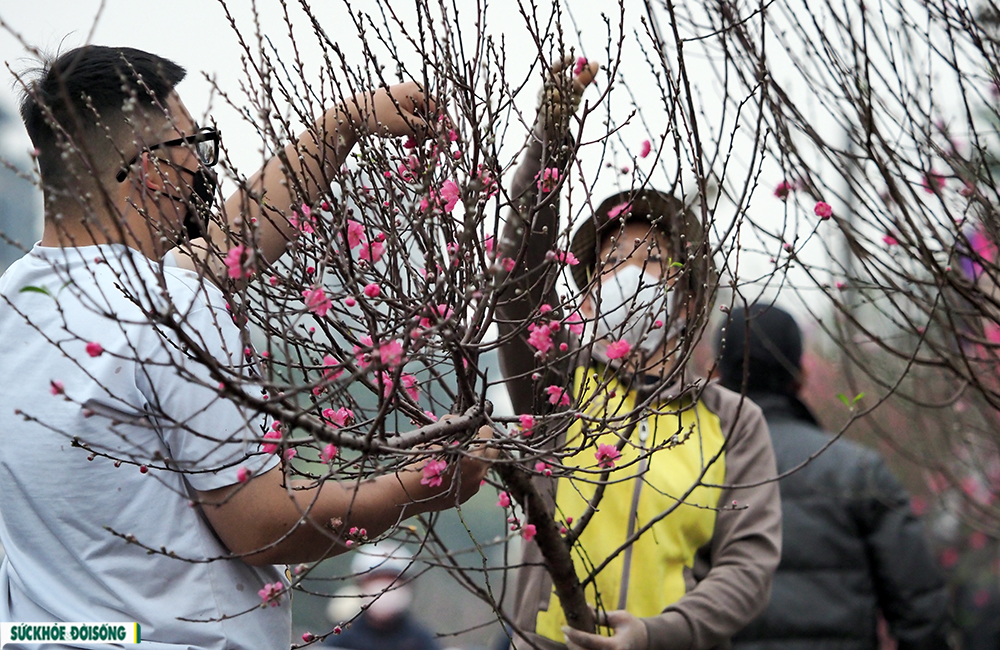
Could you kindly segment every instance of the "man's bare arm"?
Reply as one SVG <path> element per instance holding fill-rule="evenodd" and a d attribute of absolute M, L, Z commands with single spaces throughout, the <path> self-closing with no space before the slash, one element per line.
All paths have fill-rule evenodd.
<path fill-rule="evenodd" d="M 362 93 L 327 110 L 313 126 L 284 148 L 282 155 L 273 157 L 248 180 L 246 192 L 241 189 L 228 198 L 223 207 L 223 219 L 230 228 L 239 232 L 243 223 L 256 221 L 258 252 L 268 264 L 279 258 L 299 232 L 286 219 L 304 202 L 310 204 L 318 201 L 347 158 L 360 133 L 370 133 L 383 137 L 413 136 L 422 137 L 428 128 L 424 117 L 436 111 L 436 106 L 416 83 L 410 82 Z M 203 239 L 173 250 L 178 265 L 195 270 L 207 260 L 212 271 L 225 278 L 225 269 L 219 262 L 220 256 L 237 243 L 230 239 L 218 223 L 210 223 L 208 235 L 213 246 L 207 247 Z"/>
<path fill-rule="evenodd" d="M 496 457 L 496 450 L 480 447 L 472 455 L 466 456 L 449 472 L 441 475 L 445 480 L 441 486 L 431 487 L 421 483 L 422 473 L 417 470 L 407 470 L 359 483 L 327 481 L 317 486 L 312 482 L 295 481 L 288 485 L 279 466 L 242 484 L 196 493 L 208 521 L 230 551 L 253 565 L 286 564 L 314 561 L 350 550 L 341 534 L 351 527 L 365 528 L 370 536 L 378 535 L 405 518 L 419 514 L 447 509 L 465 501 L 477 492 L 488 468 L 488 460 Z M 481 427 L 478 438 L 483 441 L 493 436 L 489 427 Z"/>

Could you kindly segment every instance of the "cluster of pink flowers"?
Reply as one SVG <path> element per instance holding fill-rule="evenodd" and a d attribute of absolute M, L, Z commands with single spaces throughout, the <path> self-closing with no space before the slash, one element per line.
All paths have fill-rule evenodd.
<path fill-rule="evenodd" d="M 551 466 L 547 463 L 543 461 L 537 461 L 534 467 L 535 471 L 547 477 L 552 477 L 552 471 Z"/>
<path fill-rule="evenodd" d="M 377 240 L 375 241 L 362 243 L 359 248 L 358 259 L 362 261 L 367 261 L 373 263 L 379 261 L 384 254 L 385 250 L 384 242 Z"/>
<path fill-rule="evenodd" d="M 312 215 L 310 206 L 303 204 L 299 210 L 295 210 L 288 220 L 290 224 L 304 234 L 311 234 L 315 232 L 314 223 L 314 219 Z M 301 211 L 301 217 L 298 216 Z"/>
<path fill-rule="evenodd" d="M 506 491 L 499 492 L 497 506 L 502 508 L 506 508 L 510 507 L 512 502 L 510 496 Z"/>
<path fill-rule="evenodd" d="M 420 318 L 419 325 L 421 328 L 428 329 L 442 322 L 448 321 L 453 315 L 453 310 L 449 308 L 447 304 L 440 304 L 428 308 L 429 315 Z"/>
<path fill-rule="evenodd" d="M 830 219 L 833 213 L 832 207 L 828 203 L 821 201 L 816 203 L 814 209 L 814 213 L 818 216 L 823 220 L 827 220 Z"/>
<path fill-rule="evenodd" d="M 525 524 L 521 529 L 521 534 L 522 538 L 526 541 L 531 541 L 535 537 L 536 533 L 536 526 L 533 524 Z"/>
<path fill-rule="evenodd" d="M 527 339 L 528 344 L 535 348 L 542 357 L 547 354 L 554 346 L 552 339 L 552 334 L 560 329 L 561 325 L 556 321 L 552 321 L 548 323 L 533 323 L 528 325 L 529 335 Z"/>
<path fill-rule="evenodd" d="M 532 434 L 535 424 L 535 420 L 533 416 L 529 414 L 523 414 L 519 416 L 519 422 L 522 436 L 527 437 Z"/>
<path fill-rule="evenodd" d="M 366 238 L 366 232 L 364 226 L 359 222 L 352 220 L 347 220 L 347 243 L 350 251 L 359 246 L 358 260 L 367 261 L 373 263 L 378 261 L 384 255 L 385 249 L 385 234 L 380 232 L 370 242 Z"/>
<path fill-rule="evenodd" d="M 400 377 L 400 381 L 407 395 L 414 401 L 419 401 L 420 394 L 418 387 L 418 381 L 415 375 L 409 374 L 404 374 Z"/>
<path fill-rule="evenodd" d="M 279 582 L 265 584 L 263 588 L 258 591 L 263 603 L 269 606 L 274 607 L 280 604 L 281 595 L 284 590 L 284 586 L 282 582 L 278 581 Z"/>
<path fill-rule="evenodd" d="M 423 478 L 421 480 L 421 484 L 431 487 L 438 487 L 442 485 L 443 481 L 442 473 L 447 469 L 447 462 L 439 459 L 429 459 L 422 469 Z"/>
<path fill-rule="evenodd" d="M 324 317 L 332 306 L 332 302 L 326 292 L 322 287 L 315 286 L 302 291 L 307 310 L 320 317 Z"/>
<path fill-rule="evenodd" d="M 542 192 L 547 193 L 551 192 L 557 187 L 560 176 L 559 170 L 556 168 L 545 168 L 539 172 L 536 178 L 538 189 Z"/>
<path fill-rule="evenodd" d="M 367 335 L 358 338 L 362 346 L 354 345 L 352 350 L 359 368 L 364 369 L 370 365 L 370 358 L 368 352 L 372 347 L 373 343 L 371 337 Z"/>
<path fill-rule="evenodd" d="M 797 189 L 796 184 L 787 180 L 783 180 L 775 187 L 774 194 L 775 197 L 783 201 L 787 199 L 791 192 Z"/>
<path fill-rule="evenodd" d="M 582 336 L 584 331 L 584 322 L 582 316 L 578 310 L 572 313 L 565 319 L 564 323 L 569 329 L 572 332 L 577 336 Z"/>
<path fill-rule="evenodd" d="M 611 469 L 615 467 L 615 463 L 622 456 L 615 446 L 607 444 L 599 444 L 595 456 L 598 462 L 598 466 L 605 469 Z"/>
<path fill-rule="evenodd" d="M 403 348 L 401 342 L 395 339 L 380 344 L 376 353 L 376 355 L 382 365 L 389 367 L 395 367 L 399 365 L 403 362 Z"/>
<path fill-rule="evenodd" d="M 338 452 L 338 448 L 330 442 L 322 451 L 321 454 L 321 460 L 325 463 L 329 463 L 337 456 Z"/>
<path fill-rule="evenodd" d="M 339 378 L 344 371 L 344 367 L 337 359 L 330 355 L 325 355 L 322 360 L 324 369 L 323 372 L 324 379 L 328 381 L 333 381 Z"/>
<path fill-rule="evenodd" d="M 612 342 L 607 345 L 606 352 L 608 358 L 612 360 L 623 358 L 627 356 L 631 351 L 631 347 L 628 341 L 623 339 L 621 340 Z"/>
<path fill-rule="evenodd" d="M 551 385 L 546 388 L 550 404 L 561 406 L 570 406 L 570 398 L 568 392 L 562 387 L 555 385 Z"/>
<path fill-rule="evenodd" d="M 253 263 L 254 257 L 252 249 L 248 249 L 242 243 L 229 249 L 227 253 L 224 261 L 227 268 L 227 274 L 230 279 L 239 279 L 250 278 L 254 273 Z M 271 284 L 276 284 L 276 280 Z"/>
<path fill-rule="evenodd" d="M 571 251 L 552 251 L 552 259 L 557 262 L 564 263 L 570 266 L 574 266 L 579 264 L 579 261 Z"/>
<path fill-rule="evenodd" d="M 448 179 L 441 184 L 440 188 L 436 190 L 431 188 L 428 196 L 422 198 L 419 207 L 422 212 L 426 212 L 432 209 L 441 209 L 446 213 L 452 212 L 460 199 L 461 194 L 460 189 L 456 183 L 452 180 Z"/>
<path fill-rule="evenodd" d="M 267 440 L 276 440 L 280 441 L 282 439 L 281 424 L 280 422 L 273 422 L 270 430 L 265 433 L 263 438 Z M 268 454 L 276 453 L 279 447 L 279 444 L 273 443 L 262 443 L 261 448 L 262 452 Z"/>
<path fill-rule="evenodd" d="M 340 407 L 339 409 L 335 410 L 331 408 L 324 409 L 322 412 L 323 419 L 333 426 L 342 427 L 353 421 L 355 417 L 353 412 L 351 409 L 344 407 Z"/>
<path fill-rule="evenodd" d="M 477 179 L 481 187 L 481 193 L 480 200 L 485 201 L 497 195 L 499 191 L 499 187 L 495 178 L 489 169 L 480 163 L 477 172 Z"/>

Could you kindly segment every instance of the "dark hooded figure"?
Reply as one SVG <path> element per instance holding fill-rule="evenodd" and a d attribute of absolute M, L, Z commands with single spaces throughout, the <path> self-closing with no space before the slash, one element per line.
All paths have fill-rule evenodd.
<path fill-rule="evenodd" d="M 783 549 L 769 604 L 763 614 L 732 639 L 735 650 L 788 650 L 813 649 L 873 650 L 878 647 L 876 628 L 880 610 L 901 650 L 946 648 L 948 598 L 943 580 L 930 553 L 918 518 L 911 512 L 909 498 L 876 452 L 844 439 L 832 440 L 798 396 L 802 386 L 802 335 L 792 315 L 770 304 L 755 304 L 747 310 L 735 310 L 728 325 L 717 337 L 721 382 L 726 388 L 744 393 L 761 407 L 770 429 L 779 475 L 796 470 L 779 481 L 783 515 Z"/>

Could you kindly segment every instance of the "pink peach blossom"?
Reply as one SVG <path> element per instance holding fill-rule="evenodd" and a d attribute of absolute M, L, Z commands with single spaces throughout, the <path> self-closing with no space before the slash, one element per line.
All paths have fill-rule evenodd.
<path fill-rule="evenodd" d="M 561 406 L 570 406 L 570 398 L 568 392 L 562 387 L 555 385 L 551 385 L 546 388 L 550 404 Z"/>
<path fill-rule="evenodd" d="M 251 266 L 252 258 L 251 251 L 241 244 L 229 249 L 224 262 L 227 268 L 227 274 L 230 279 L 238 279 L 249 278 L 255 273 Z M 272 286 L 277 283 L 277 279 L 273 278 Z"/>
<path fill-rule="evenodd" d="M 415 375 L 409 374 L 403 374 L 400 378 L 401 383 L 408 396 L 414 401 L 418 401 L 420 396 L 418 388 L 418 381 Z"/>
<path fill-rule="evenodd" d="M 774 196 L 782 201 L 786 200 L 789 195 L 795 188 L 794 184 L 786 180 L 782 180 L 775 188 L 774 192 Z"/>
<path fill-rule="evenodd" d="M 628 355 L 631 349 L 629 342 L 623 339 L 608 344 L 606 352 L 608 358 L 613 360 L 622 358 Z"/>
<path fill-rule="evenodd" d="M 439 194 L 440 198 L 444 203 L 444 208 L 445 212 L 451 212 L 459 201 L 460 197 L 460 191 L 458 185 L 450 179 L 443 182 Z"/>
<path fill-rule="evenodd" d="M 442 472 L 446 470 L 447 466 L 447 461 L 436 459 L 429 459 L 422 469 L 423 478 L 421 480 L 421 484 L 431 487 L 438 487 L 442 485 L 443 481 Z"/>
<path fill-rule="evenodd" d="M 282 582 L 279 581 L 272 584 L 267 584 L 257 592 L 264 603 L 271 607 L 275 607 L 279 605 L 284 586 Z"/>
<path fill-rule="evenodd" d="M 323 371 L 324 379 L 331 381 L 338 379 L 342 375 L 344 368 L 337 359 L 329 355 L 325 355 L 323 358 L 323 363 L 324 369 Z"/>
<path fill-rule="evenodd" d="M 268 454 L 276 453 L 279 447 L 279 444 L 269 443 L 262 443 L 261 448 L 262 452 Z M 273 429 L 264 434 L 263 438 L 269 440 L 281 440 L 282 436 L 281 431 Z"/>
<path fill-rule="evenodd" d="M 599 467 L 606 469 L 611 469 L 615 467 L 615 463 L 620 457 L 620 453 L 615 446 L 607 444 L 599 444 L 597 452 L 595 454 Z"/>
<path fill-rule="evenodd" d="M 396 339 L 380 344 L 377 354 L 382 364 L 392 367 L 398 366 L 403 361 L 403 348 L 401 342 Z"/>
<path fill-rule="evenodd" d="M 348 220 L 347 225 L 347 238 L 349 249 L 352 249 L 360 245 L 364 240 L 365 230 L 362 224 L 353 220 Z"/>
<path fill-rule="evenodd" d="M 384 244 L 378 241 L 369 243 L 362 243 L 359 249 L 358 260 L 369 261 L 373 263 L 379 261 L 383 255 L 385 250 Z"/>
<path fill-rule="evenodd" d="M 317 316 L 324 317 L 328 311 L 332 306 L 332 302 L 322 287 L 313 287 L 308 289 L 303 290 L 302 294 L 305 299 L 305 303 L 308 310 Z"/>
<path fill-rule="evenodd" d="M 568 251 L 555 251 L 555 257 L 556 261 L 567 264 L 570 266 L 574 266 L 580 263 L 579 261 L 572 252 Z"/>

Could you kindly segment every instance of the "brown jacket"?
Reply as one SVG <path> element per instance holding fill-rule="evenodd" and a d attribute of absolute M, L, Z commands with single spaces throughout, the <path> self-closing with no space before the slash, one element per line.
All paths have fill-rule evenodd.
<path fill-rule="evenodd" d="M 728 645 L 728 639 L 761 612 L 768 602 L 772 576 L 780 558 L 781 513 L 774 458 L 767 428 L 759 409 L 748 400 L 717 385 L 694 377 L 684 377 L 672 386 L 644 385 L 636 378 L 622 378 L 633 404 L 644 404 L 647 415 L 656 419 L 685 398 L 712 415 L 716 428 L 722 432 L 721 453 L 724 457 L 724 478 L 715 486 L 702 477 L 700 486 L 715 490 L 708 511 L 714 513 L 710 537 L 683 568 L 683 594 L 658 614 L 642 615 L 649 633 L 649 650 L 701 650 Z M 582 348 L 566 326 L 552 336 L 556 346 L 542 367 L 527 342 L 529 323 L 565 317 L 554 288 L 558 267 L 546 253 L 557 248 L 558 212 L 558 193 L 539 198 L 535 179 L 540 169 L 551 167 L 566 169 L 564 162 L 572 153 L 571 146 L 553 147 L 535 135 L 513 181 L 511 196 L 518 209 L 511 213 L 498 247 L 498 258 L 510 258 L 518 261 L 500 298 L 497 311 L 501 337 L 500 358 L 515 412 L 537 414 L 553 411 L 543 388 L 554 384 L 570 388 L 581 376 L 579 366 L 602 368 L 608 363 L 599 349 Z M 527 543 L 519 577 L 514 618 L 519 632 L 541 647 L 558 648 L 560 644 L 535 634 L 539 614 L 554 603 L 551 582 L 536 544 Z M 549 505 L 555 508 L 559 482 L 555 479 L 536 478 L 536 485 Z M 669 449 L 652 453 L 652 462 L 669 462 Z M 653 560 L 638 556 L 630 559 L 634 570 Z M 636 596 L 629 592 L 627 570 L 622 589 L 628 596 L 628 610 Z M 545 303 L 554 308 L 542 318 L 537 308 Z M 601 535 L 595 519 L 587 529 Z M 610 611 L 617 604 L 604 599 L 603 606 Z M 559 352 L 559 343 L 566 343 L 566 351 Z"/>

